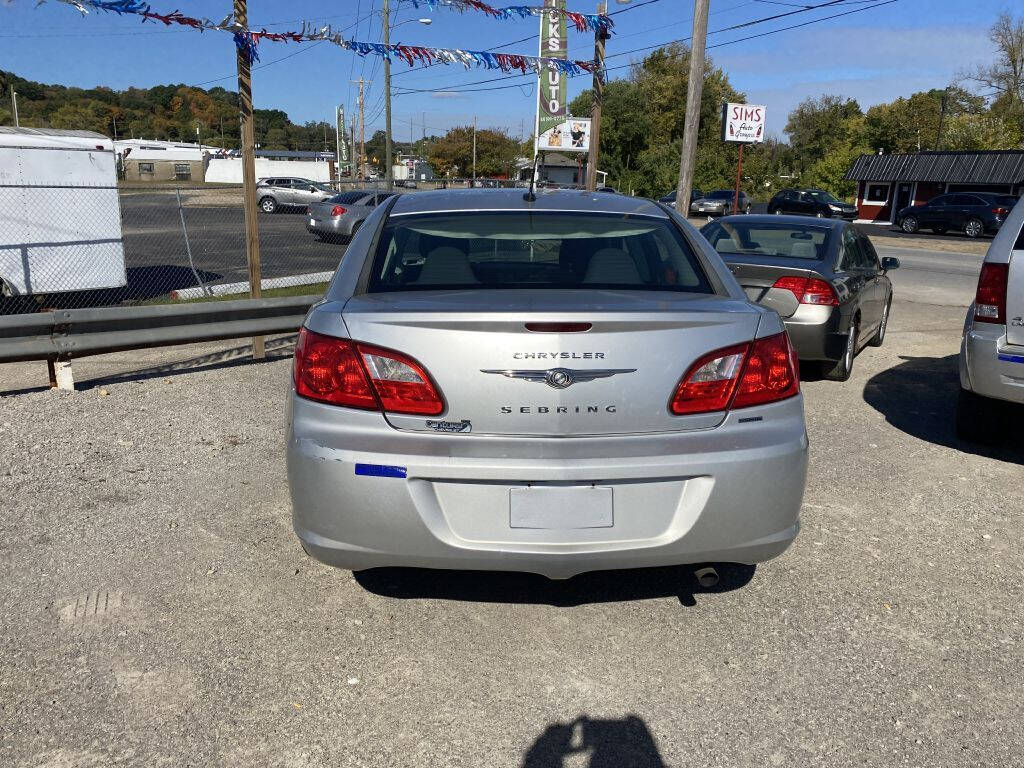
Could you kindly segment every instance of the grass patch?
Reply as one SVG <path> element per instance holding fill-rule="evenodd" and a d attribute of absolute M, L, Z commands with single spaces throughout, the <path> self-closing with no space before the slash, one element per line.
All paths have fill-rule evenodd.
<path fill-rule="evenodd" d="M 325 293 L 328 286 L 327 282 L 313 284 L 292 286 L 278 288 L 266 289 L 262 291 L 262 298 L 286 297 L 310 295 L 321 295 Z M 141 302 L 145 305 L 177 304 L 236 300 L 249 298 L 249 293 L 241 293 L 199 297 L 194 299 L 176 300 L 166 297 L 162 297 Z"/>

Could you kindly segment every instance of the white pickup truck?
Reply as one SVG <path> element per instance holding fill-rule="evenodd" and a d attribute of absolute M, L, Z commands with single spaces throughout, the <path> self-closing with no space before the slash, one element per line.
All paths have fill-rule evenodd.
<path fill-rule="evenodd" d="M 0 127 L 0 294 L 9 296 L 56 293 L 126 286 L 126 271 L 114 148 L 110 139 L 100 134 L 84 131 Z"/>

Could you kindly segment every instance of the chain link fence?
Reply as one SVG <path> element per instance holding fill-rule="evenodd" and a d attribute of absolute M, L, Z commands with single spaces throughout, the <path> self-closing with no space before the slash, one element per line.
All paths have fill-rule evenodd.
<path fill-rule="evenodd" d="M 245 295 L 249 291 L 242 185 L 137 184 L 123 183 L 118 186 L 0 186 L 0 315 L 48 310 L 143 304 Z M 344 255 L 348 237 L 321 239 L 307 229 L 307 203 L 277 205 L 275 212 L 258 211 L 263 293 L 315 293 L 321 291 Z M 456 189 L 474 186 L 468 179 L 396 182 L 396 192 L 405 193 L 442 188 Z M 384 191 L 384 181 L 333 184 L 338 191 Z M 515 183 L 478 179 L 476 187 L 510 186 Z"/>
<path fill-rule="evenodd" d="M 156 303 L 249 293 L 242 186 L 127 185 L 116 187 L 0 186 L 0 315 L 49 310 Z M 337 267 L 346 249 L 346 238 L 320 240 L 306 229 L 306 205 L 283 206 L 272 214 L 259 212 L 259 234 L 264 291 L 317 293 Z"/>

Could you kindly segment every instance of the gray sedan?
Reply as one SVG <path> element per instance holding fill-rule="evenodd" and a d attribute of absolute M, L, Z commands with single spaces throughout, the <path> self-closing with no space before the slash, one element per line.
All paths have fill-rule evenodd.
<path fill-rule="evenodd" d="M 882 346 L 892 301 L 892 285 L 886 273 L 900 266 L 897 258 L 880 259 L 869 239 L 849 223 L 838 220 L 810 220 L 800 216 L 756 215 L 752 216 L 731 216 L 706 224 L 701 231 L 721 256 L 751 299 L 777 311 L 784 320 L 801 361 L 819 362 L 824 377 L 842 382 L 850 377 L 855 355 L 864 345 Z"/>
<path fill-rule="evenodd" d="M 359 228 L 367 217 L 380 203 L 396 194 L 392 192 L 382 192 L 374 190 L 352 190 L 335 195 L 321 202 L 310 204 L 307 209 L 307 230 L 322 240 L 344 238 L 353 235 Z"/>
<path fill-rule="evenodd" d="M 691 201 L 690 208 L 691 215 L 726 215 L 732 212 L 735 195 L 735 190 L 715 190 Z M 746 193 L 741 191 L 739 194 L 738 211 L 749 215 L 752 203 Z"/>
<path fill-rule="evenodd" d="M 355 235 L 324 299 L 309 312 L 297 340 L 287 423 L 288 475 L 295 531 L 307 552 L 323 562 L 354 570 L 383 566 L 532 571 L 558 579 L 593 570 L 717 562 L 761 563 L 782 553 L 796 537 L 806 471 L 807 441 L 795 357 L 779 315 L 749 301 L 718 255 L 680 215 L 656 203 L 622 195 L 509 189 L 426 192 L 399 196 L 379 206 Z"/>

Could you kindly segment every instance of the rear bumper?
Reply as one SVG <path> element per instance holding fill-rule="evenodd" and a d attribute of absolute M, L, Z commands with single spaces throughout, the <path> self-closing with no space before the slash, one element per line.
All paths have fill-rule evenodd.
<path fill-rule="evenodd" d="M 344 217 L 318 218 L 307 216 L 306 217 L 306 228 L 310 233 L 325 235 L 347 235 L 351 234 L 352 222 Z"/>
<path fill-rule="evenodd" d="M 784 319 L 786 329 L 801 361 L 837 361 L 841 358 L 845 349 L 847 329 L 843 327 L 842 314 L 838 307 L 801 304 L 793 315 Z"/>
<path fill-rule="evenodd" d="M 1024 346 L 1006 344 L 1006 326 L 987 323 L 973 323 L 973 307 L 969 310 L 959 357 L 959 371 L 961 387 L 982 396 L 1005 401 L 1024 404 Z"/>
<path fill-rule="evenodd" d="M 379 414 L 334 408 L 292 396 L 288 449 L 288 470 L 294 528 L 306 551 L 327 564 L 354 570 L 383 566 L 526 571 L 563 579 L 585 571 L 708 562 L 758 563 L 780 555 L 796 537 L 807 466 L 807 444 L 801 398 L 730 413 L 719 428 L 681 433 L 569 438 L 537 438 L 400 432 L 388 426 Z M 613 522 L 609 527 L 557 528 L 513 528 L 510 519 L 510 491 L 533 486 L 595 486 L 612 489 Z M 404 468 L 406 478 L 355 474 L 356 463 Z"/>

